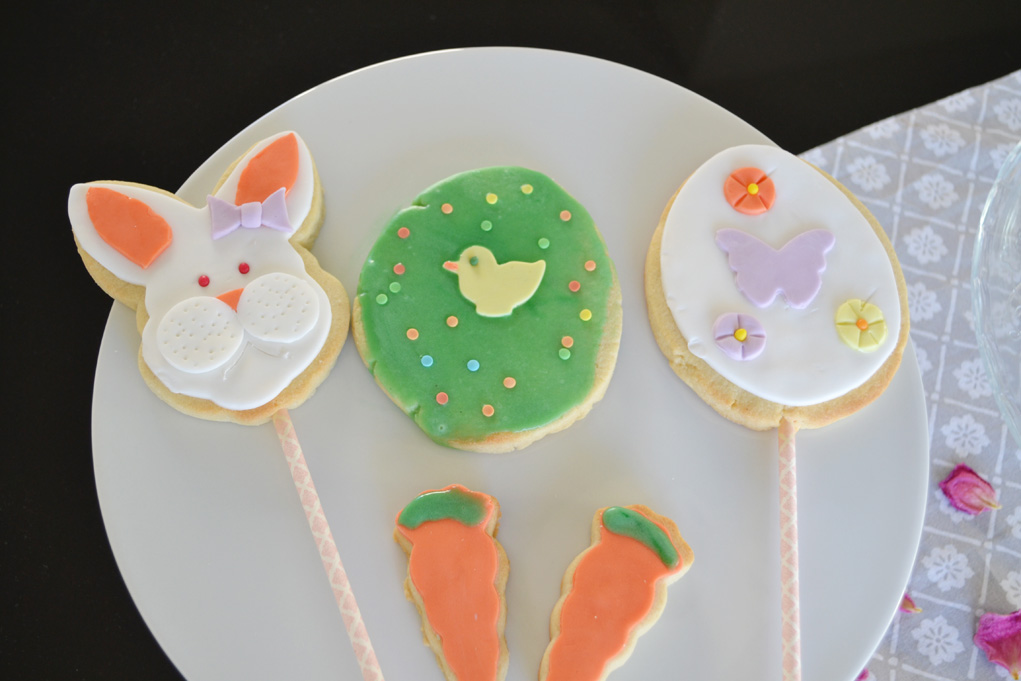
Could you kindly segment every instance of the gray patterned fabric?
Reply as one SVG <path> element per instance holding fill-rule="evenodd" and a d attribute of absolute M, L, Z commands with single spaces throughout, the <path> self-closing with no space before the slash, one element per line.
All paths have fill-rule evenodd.
<path fill-rule="evenodd" d="M 974 336 L 970 283 L 972 254 L 982 207 L 1001 164 L 1021 138 L 1021 71 L 874 124 L 801 155 L 852 189 L 883 224 L 897 251 L 908 287 L 913 342 L 921 370 L 929 417 L 930 455 L 930 492 L 921 542 L 907 592 L 923 611 L 916 613 L 898 612 L 862 678 L 885 681 L 991 679 L 1009 678 L 1005 669 L 991 664 L 972 641 L 979 617 L 986 612 L 1007 613 L 1021 609 L 1021 449 L 1012 438 L 997 409 Z M 938 485 L 959 462 L 968 465 L 994 486 L 1001 509 L 970 516 L 951 507 Z"/>

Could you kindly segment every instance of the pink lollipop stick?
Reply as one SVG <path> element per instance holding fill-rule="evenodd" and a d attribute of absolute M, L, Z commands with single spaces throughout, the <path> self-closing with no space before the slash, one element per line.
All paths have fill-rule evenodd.
<path fill-rule="evenodd" d="M 783 681 L 801 681 L 800 614 L 798 551 L 796 462 L 795 443 L 796 425 L 784 417 L 780 423 L 778 432 L 779 452 L 780 528 L 782 643 L 782 657 Z"/>
<path fill-rule="evenodd" d="M 273 422 L 287 461 L 311 531 L 318 547 L 323 566 L 327 574 L 349 638 L 365 681 L 383 681 L 383 676 L 326 518 L 287 409 L 281 409 L 273 415 Z"/>

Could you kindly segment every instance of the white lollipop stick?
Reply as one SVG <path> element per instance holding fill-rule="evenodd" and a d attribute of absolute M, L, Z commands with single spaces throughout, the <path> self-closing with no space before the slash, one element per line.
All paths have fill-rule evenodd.
<path fill-rule="evenodd" d="M 311 531 L 318 547 L 323 566 L 327 574 L 349 638 L 365 681 L 383 681 L 383 676 L 326 518 L 304 457 L 287 409 L 281 409 L 273 415 L 273 422 L 287 461 Z"/>
<path fill-rule="evenodd" d="M 796 462 L 795 443 L 796 425 L 782 417 L 778 430 L 779 461 L 780 533 L 782 641 L 782 657 L 783 681 L 801 681 L 800 614 L 798 548 Z"/>

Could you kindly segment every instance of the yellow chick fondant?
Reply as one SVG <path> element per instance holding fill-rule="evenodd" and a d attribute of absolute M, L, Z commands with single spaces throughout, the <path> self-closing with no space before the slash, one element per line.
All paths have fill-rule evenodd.
<path fill-rule="evenodd" d="M 511 261 L 499 265 L 491 250 L 475 244 L 465 249 L 457 261 L 446 261 L 443 266 L 458 276 L 460 293 L 475 305 L 477 314 L 488 317 L 500 317 L 510 315 L 516 307 L 528 301 L 538 288 L 544 276 L 546 265 L 544 259 L 533 262 Z"/>

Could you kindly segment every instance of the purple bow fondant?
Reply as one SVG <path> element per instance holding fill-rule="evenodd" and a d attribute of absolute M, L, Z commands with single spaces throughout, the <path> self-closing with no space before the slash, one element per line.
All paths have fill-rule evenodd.
<path fill-rule="evenodd" d="M 248 229 L 265 227 L 279 231 L 288 232 L 294 230 L 288 219 L 284 187 L 269 195 L 263 202 L 248 202 L 239 206 L 212 196 L 208 197 L 213 239 L 219 239 L 242 227 Z"/>

